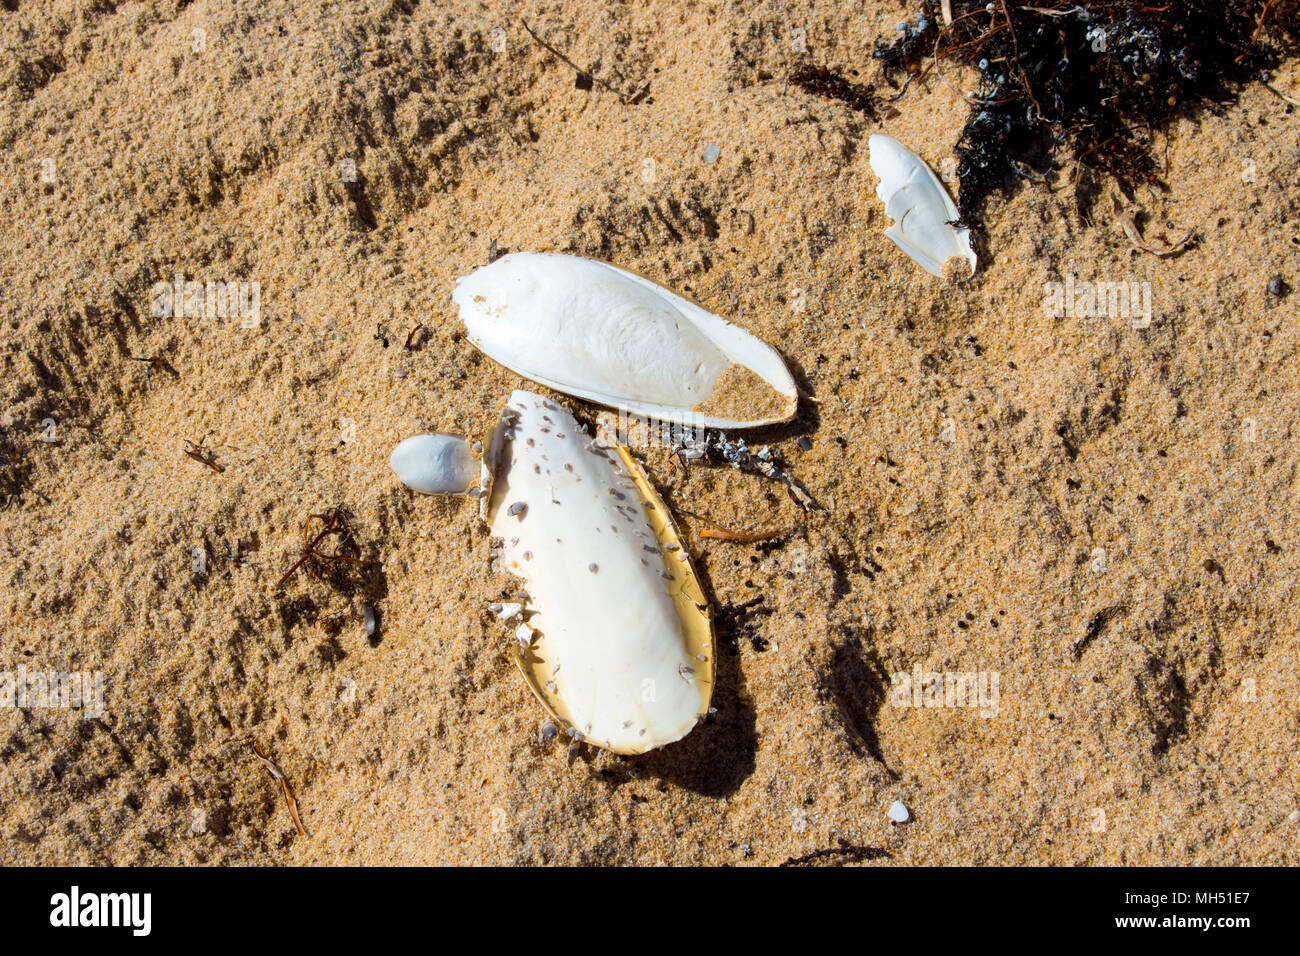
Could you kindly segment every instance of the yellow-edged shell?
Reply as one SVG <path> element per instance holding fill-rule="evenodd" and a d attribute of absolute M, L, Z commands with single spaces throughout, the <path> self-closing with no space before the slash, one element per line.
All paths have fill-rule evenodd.
<path fill-rule="evenodd" d="M 715 649 L 710 608 L 667 506 L 626 448 L 594 444 L 565 410 L 530 393 L 517 390 L 511 398 L 504 423 L 492 443 L 496 475 L 486 513 L 494 535 L 503 541 L 502 559 L 507 570 L 523 580 L 528 596 L 522 642 L 512 644 L 513 656 L 532 692 L 552 716 L 589 742 L 621 754 L 641 753 L 684 737 L 709 710 L 715 674 Z"/>

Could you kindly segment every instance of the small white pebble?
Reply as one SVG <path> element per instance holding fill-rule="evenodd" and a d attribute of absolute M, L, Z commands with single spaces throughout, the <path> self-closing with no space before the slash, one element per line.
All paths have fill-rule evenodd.
<path fill-rule="evenodd" d="M 1294 810 L 1289 814 L 1288 818 L 1291 822 L 1296 823 L 1300 823 L 1300 810 Z"/>
<path fill-rule="evenodd" d="M 710 164 L 716 162 L 720 155 L 720 147 L 715 143 L 710 143 L 705 149 L 702 157 L 705 163 Z"/>
<path fill-rule="evenodd" d="M 906 823 L 910 818 L 910 813 L 906 805 L 899 801 L 894 801 L 889 808 L 888 813 L 889 819 L 895 823 Z"/>
<path fill-rule="evenodd" d="M 389 460 L 390 467 L 406 486 L 426 494 L 465 494 L 479 478 L 479 466 L 470 453 L 470 446 L 464 439 L 457 436 L 441 434 L 416 435 L 403 441 L 394 448 Z"/>
<path fill-rule="evenodd" d="M 522 648 L 526 649 L 531 645 L 534 635 L 533 629 L 526 623 L 520 623 L 516 629 L 515 635 Z"/>
<path fill-rule="evenodd" d="M 490 608 L 498 617 L 501 621 L 507 621 L 516 616 L 522 611 L 523 605 L 519 603 L 508 602 L 497 605 L 491 605 Z"/>

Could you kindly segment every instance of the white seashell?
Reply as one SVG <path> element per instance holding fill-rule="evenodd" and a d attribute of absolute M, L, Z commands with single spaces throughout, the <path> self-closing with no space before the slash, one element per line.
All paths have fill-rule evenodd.
<path fill-rule="evenodd" d="M 910 812 L 904 803 L 896 800 L 891 805 L 888 810 L 888 818 L 895 823 L 906 823 L 910 818 Z"/>
<path fill-rule="evenodd" d="M 453 435 L 439 434 L 426 434 L 411 437 L 399 443 L 390 455 L 389 464 L 402 482 L 414 490 L 427 494 L 463 494 L 468 492 L 480 475 L 480 465 L 475 460 L 465 439 Z"/>
<path fill-rule="evenodd" d="M 893 223 L 884 233 L 909 256 L 931 274 L 943 278 L 945 263 L 953 256 L 967 260 L 972 276 L 976 267 L 976 257 L 970 244 L 968 229 L 949 225 L 959 219 L 958 210 L 938 178 L 923 161 L 894 138 L 876 133 L 869 138 L 870 166 L 881 179 L 876 191 Z"/>
<path fill-rule="evenodd" d="M 713 681 L 713 643 L 707 601 L 688 561 L 674 559 L 672 580 L 667 580 L 661 544 L 681 544 L 662 501 L 624 449 L 596 447 L 567 410 L 534 394 L 516 390 L 508 401 L 514 424 L 498 426 L 493 438 L 495 477 L 486 512 L 492 535 L 504 538 L 502 559 L 507 570 L 526 581 L 533 638 L 516 660 L 535 694 L 552 714 L 593 743 L 619 753 L 640 753 L 682 738 L 708 710 Z M 521 515 L 510 516 L 511 504 L 522 501 L 529 505 Z"/>
<path fill-rule="evenodd" d="M 600 262 L 560 254 L 509 254 L 459 280 L 452 295 L 471 342 L 490 357 L 515 372 L 558 391 L 654 419 L 722 429 L 750 427 L 788 420 L 797 411 L 797 385 L 777 352 L 753 335 L 642 277 Z"/>

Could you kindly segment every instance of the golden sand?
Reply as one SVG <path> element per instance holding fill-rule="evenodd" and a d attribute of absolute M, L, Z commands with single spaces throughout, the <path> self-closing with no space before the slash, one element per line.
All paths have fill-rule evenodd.
<path fill-rule="evenodd" d="M 752 370 L 741 365 L 733 364 L 724 369 L 714 384 L 712 392 L 707 399 L 692 410 L 700 415 L 745 420 L 779 420 L 790 417 L 796 401 L 783 395 Z"/>
<path fill-rule="evenodd" d="M 974 279 L 951 286 L 922 273 L 888 240 L 865 143 L 875 130 L 895 135 L 938 170 L 950 158 L 968 107 L 941 83 L 915 83 L 880 124 L 783 82 L 796 56 L 868 76 L 874 40 L 906 15 L 900 4 L 426 3 L 89 4 L 59 0 L 2 13 L 0 337 L 0 667 L 104 672 L 105 713 L 0 708 L 0 863 L 837 863 L 1277 863 L 1297 860 L 1300 469 L 1297 301 L 1266 292 L 1274 274 L 1300 287 L 1300 125 L 1282 99 L 1254 85 L 1229 110 L 1178 123 L 1155 143 L 1171 190 L 1139 192 L 1145 236 L 1197 234 L 1188 252 L 1163 259 L 1134 250 L 1102 197 L 1082 219 L 1076 169 L 989 205 Z M 485 609 L 501 592 L 473 501 L 417 497 L 398 485 L 386 461 L 398 440 L 424 430 L 480 435 L 518 379 L 466 343 L 449 298 L 455 278 L 486 262 L 492 248 L 598 256 L 683 293 L 779 347 L 811 396 L 795 425 L 766 434 L 825 510 L 805 515 L 774 481 L 724 468 L 679 469 L 662 450 L 639 452 L 669 504 L 738 531 L 802 524 L 777 545 L 700 539 L 694 518 L 681 521 L 719 620 L 717 714 L 680 744 L 635 759 L 536 743 L 543 714 L 506 656 L 507 634 Z M 257 282 L 258 321 L 193 308 L 156 316 L 158 282 Z M 1149 290 L 1150 316 L 1044 307 L 1064 282 L 1133 282 Z M 302 551 L 305 520 L 341 508 L 352 537 L 322 544 L 383 568 L 312 562 L 275 587 Z M 936 706 L 895 688 L 927 673 L 984 675 L 985 706 Z M 628 98 L 576 87 L 573 71 L 530 40 L 517 17 Z M 253 741 L 285 772 L 310 837 L 301 838 Z M 184 454 L 186 441 L 204 442 L 220 472 Z M 901 798 L 913 819 L 893 825 L 885 809 Z M 367 639 L 363 606 L 377 609 L 378 641 Z M 790 51 L 793 27 L 806 31 L 808 53 Z"/>

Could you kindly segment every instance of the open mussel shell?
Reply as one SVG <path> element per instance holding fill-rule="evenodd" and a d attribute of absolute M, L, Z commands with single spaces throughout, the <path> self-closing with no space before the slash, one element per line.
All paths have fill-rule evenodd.
<path fill-rule="evenodd" d="M 797 411 L 797 385 L 776 350 L 739 327 L 640 276 L 597 261 L 557 254 L 514 253 L 503 257 L 459 280 L 452 296 L 471 342 L 495 361 L 524 377 L 564 393 L 645 417 L 708 428 L 729 429 L 753 427 L 789 420 Z"/>

